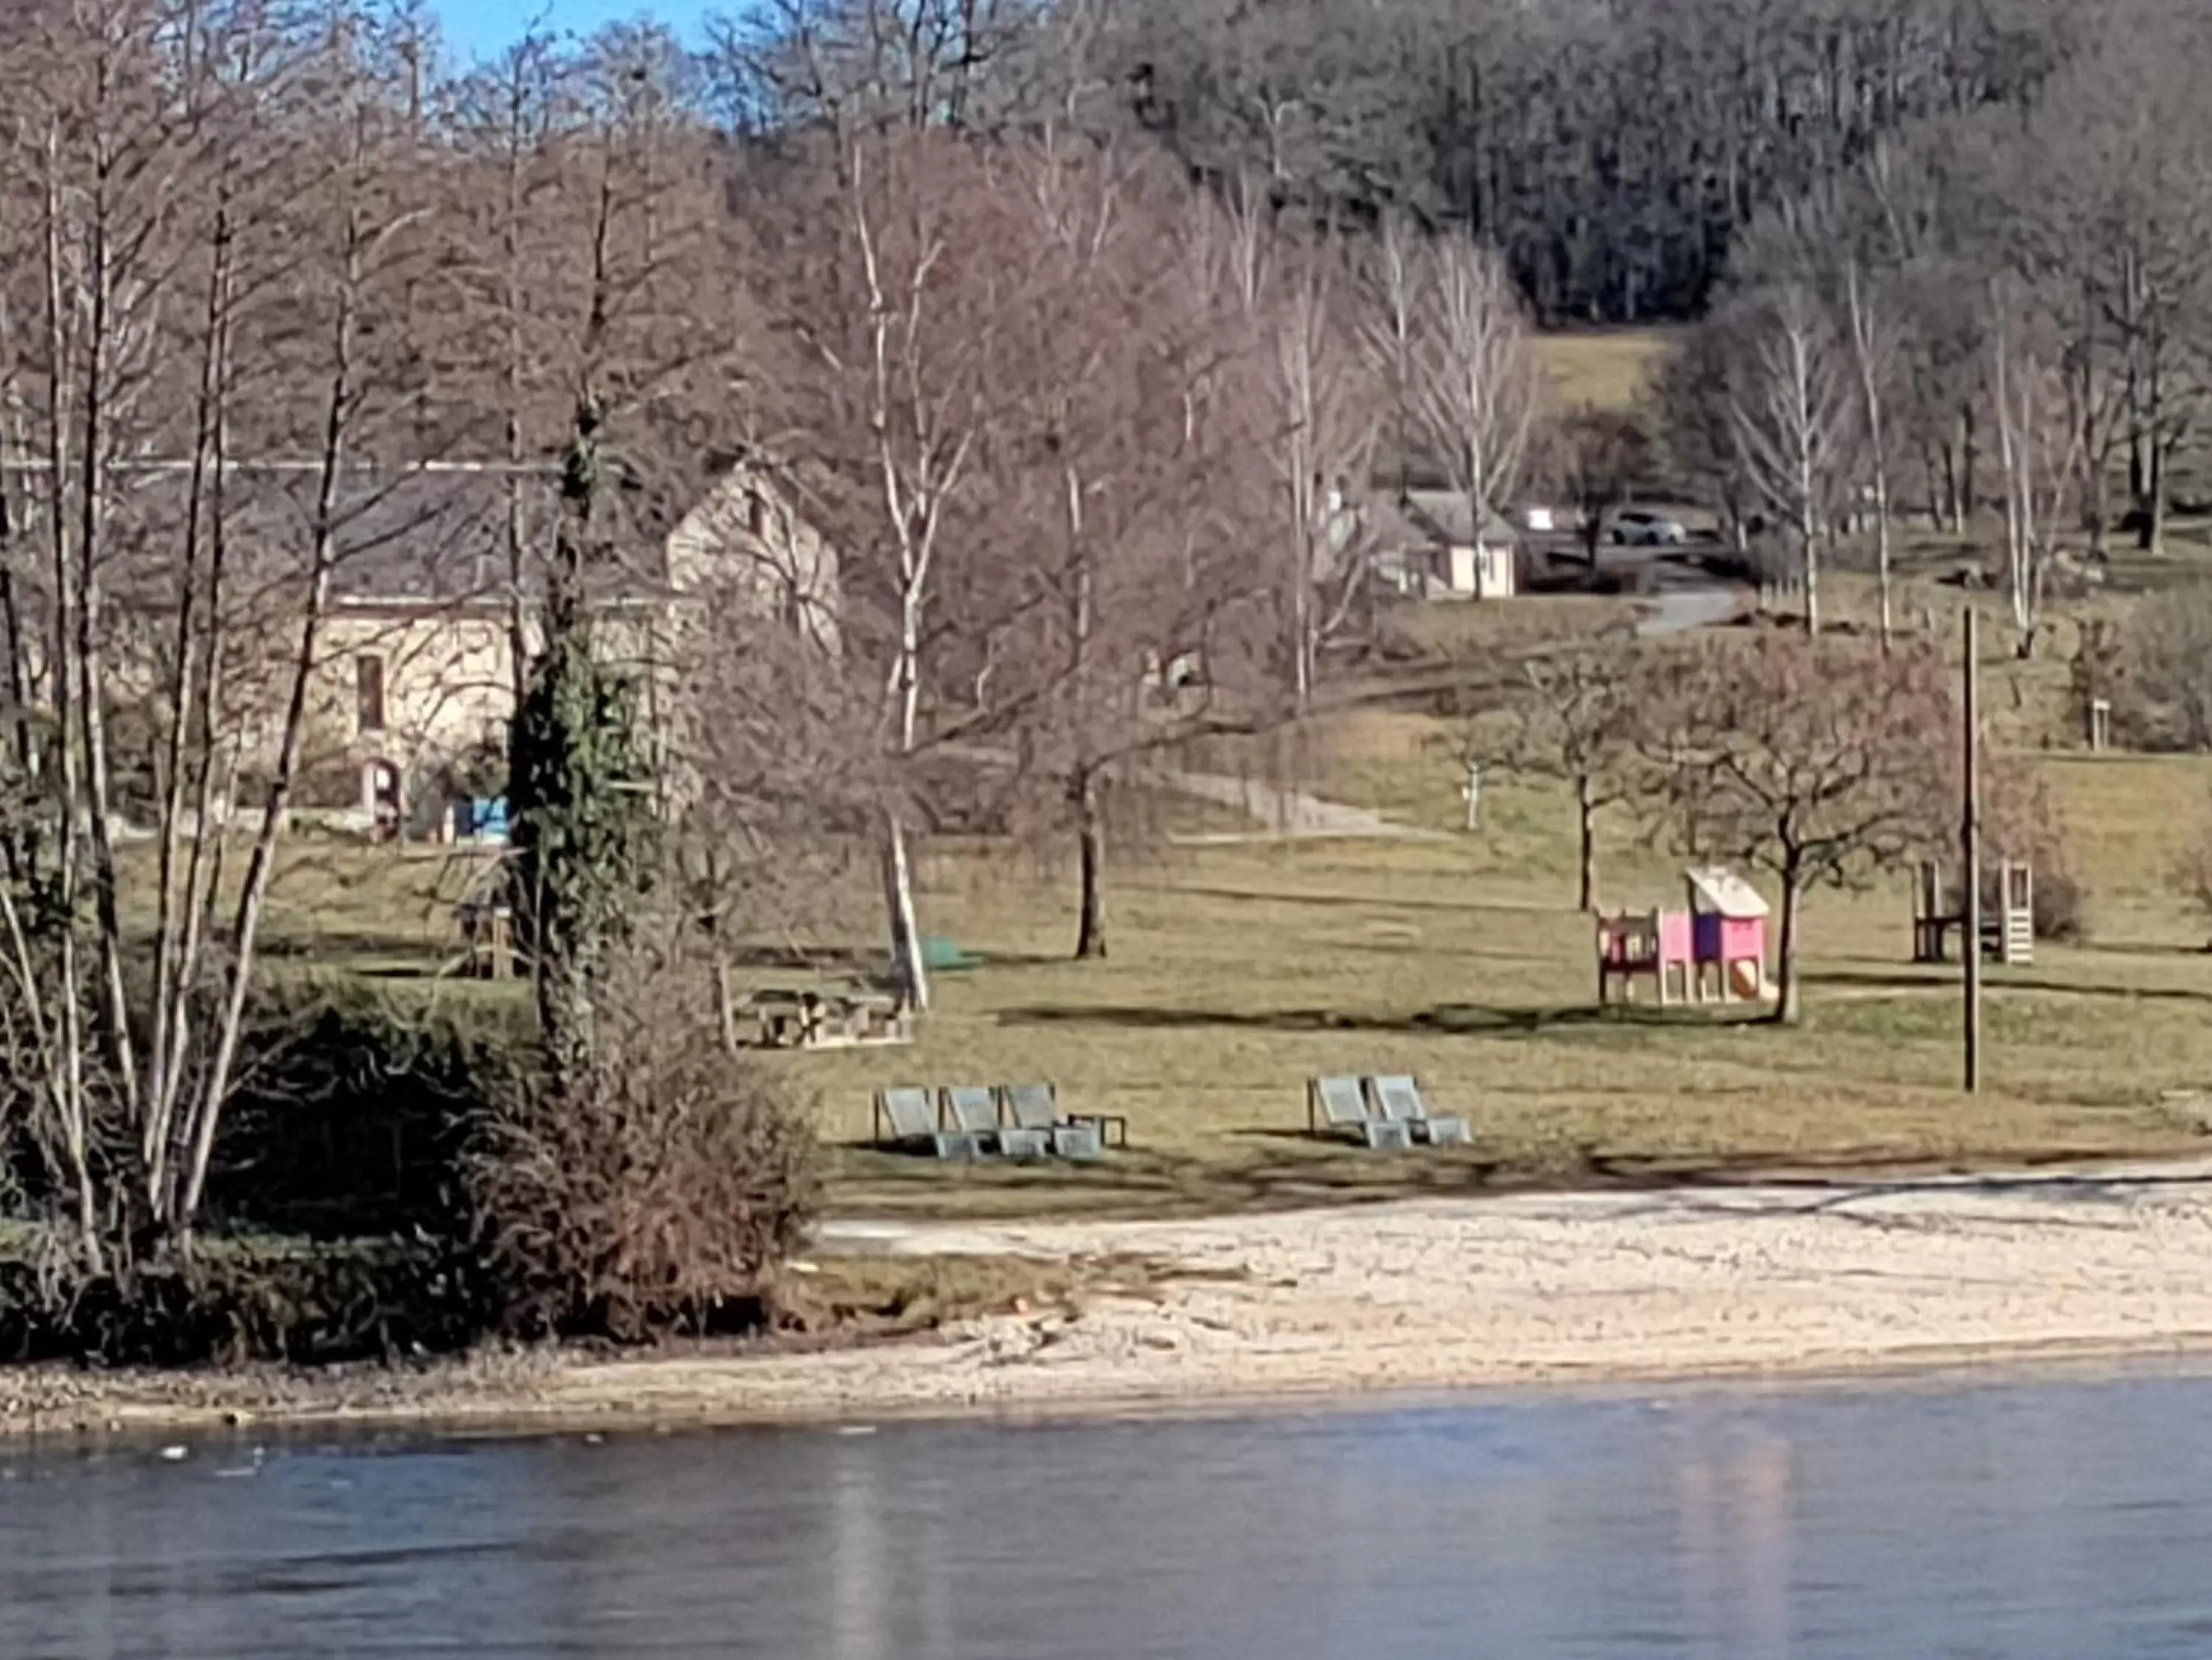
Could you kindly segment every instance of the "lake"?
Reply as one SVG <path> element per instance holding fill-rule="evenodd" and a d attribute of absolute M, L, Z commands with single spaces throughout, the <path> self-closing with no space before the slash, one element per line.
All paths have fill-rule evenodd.
<path fill-rule="evenodd" d="M 1423 1660 L 1879 1659 L 2132 1660 L 2212 1654 L 2212 1379 L 2140 1372 L 2118 1379 L 1480 1399 L 1404 1409 L 1041 1426 L 982 1422 L 684 1436 L 396 1444 L 205 1443 L 176 1463 L 149 1448 L 88 1455 L 0 1451 L 0 1653 L 14 1660 L 339 1660 L 345 1657 L 762 1657 L 763 1660 Z"/>

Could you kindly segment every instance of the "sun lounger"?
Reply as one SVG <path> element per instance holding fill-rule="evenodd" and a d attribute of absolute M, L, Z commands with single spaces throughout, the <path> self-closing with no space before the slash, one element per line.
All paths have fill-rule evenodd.
<path fill-rule="evenodd" d="M 928 1090 L 917 1087 L 900 1087 L 878 1090 L 874 1105 L 875 1143 L 912 1152 L 925 1152 L 942 1159 L 970 1159 L 982 1150 L 974 1135 L 943 1129 L 937 1107 Z"/>
<path fill-rule="evenodd" d="M 980 1153 L 1009 1152 L 1000 1124 L 997 1094 L 992 1087 L 951 1087 L 943 1091 L 945 1117 L 955 1130 L 975 1138 Z"/>
<path fill-rule="evenodd" d="M 1043 1121 L 1037 1123 L 1034 1111 L 1024 1112 L 1008 1090 L 964 1087 L 946 1091 L 949 1112 L 961 1128 L 981 1130 L 987 1124 L 1000 1153 L 1009 1158 L 1032 1159 L 1048 1157 L 1054 1152 L 1048 1085 L 1047 1108 Z"/>
<path fill-rule="evenodd" d="M 1102 1158 L 1104 1149 L 1103 1121 L 1092 1118 L 1066 1118 L 1060 1113 L 1054 1086 L 1048 1082 L 1031 1082 L 1006 1086 L 1002 1091 L 1006 1116 L 1014 1128 L 1011 1133 L 1042 1136 L 1051 1154 L 1077 1161 Z"/>
<path fill-rule="evenodd" d="M 1404 1149 L 1413 1145 L 1410 1126 L 1370 1115 L 1360 1079 L 1350 1076 L 1325 1076 L 1308 1081 L 1309 1133 L 1319 1136 L 1351 1136 L 1371 1148 Z"/>
<path fill-rule="evenodd" d="M 1367 1081 L 1376 1112 L 1386 1120 L 1406 1126 L 1411 1137 L 1433 1146 L 1472 1144 L 1471 1125 L 1464 1116 L 1430 1114 L 1415 1079 L 1408 1075 L 1376 1076 Z"/>

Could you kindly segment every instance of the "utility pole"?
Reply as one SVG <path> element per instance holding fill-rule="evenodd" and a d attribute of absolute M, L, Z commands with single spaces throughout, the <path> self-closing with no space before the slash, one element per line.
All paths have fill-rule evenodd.
<path fill-rule="evenodd" d="M 1964 766 L 1961 836 L 1963 887 L 1962 950 L 1964 963 L 1964 1088 L 1969 1093 L 1978 1093 L 1981 1086 L 1981 976 L 1982 964 L 1978 779 L 1979 759 L 1978 693 L 1978 671 L 1977 616 L 1970 603 L 1964 616 L 1963 759 Z"/>

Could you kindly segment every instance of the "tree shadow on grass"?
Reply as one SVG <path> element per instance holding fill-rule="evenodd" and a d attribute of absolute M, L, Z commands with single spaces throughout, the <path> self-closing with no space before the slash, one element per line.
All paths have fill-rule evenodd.
<path fill-rule="evenodd" d="M 2109 985 L 2056 980 L 1990 965 L 1984 969 L 1984 992 L 2025 991 L 2061 997 L 2212 1003 L 2212 990 L 2189 987 Z M 1806 973 L 1807 987 L 1850 987 L 1911 992 L 1949 992 L 1956 996 L 1959 982 L 1955 977 L 1948 978 L 1903 971 L 1832 969 Z"/>
<path fill-rule="evenodd" d="M 1139 1146 L 1085 1163 L 948 1162 L 844 1144 L 838 1149 L 848 1163 L 838 1211 L 842 1215 L 908 1214 L 932 1220 L 1012 1224 L 1068 1220 L 1201 1215 L 1382 1202 L 1421 1196 L 1484 1192 L 1503 1165 L 1496 1157 L 1455 1149 L 1370 1150 L 1320 1141 L 1297 1129 L 1231 1131 L 1251 1154 L 1224 1163 Z"/>
<path fill-rule="evenodd" d="M 2036 1197 L 2084 1206 L 2081 1226 L 2105 1226 L 2093 1213 L 2160 1189 L 2203 1189 L 2212 1178 L 2190 1169 L 2118 1175 L 2096 1167 L 2100 1155 L 2040 1148 L 1988 1151 L 1971 1164 L 1875 1147 L 1814 1153 L 1747 1150 L 1732 1154 L 1654 1156 L 1613 1154 L 1584 1144 L 1567 1160 L 1516 1166 L 1482 1149 L 1371 1150 L 1324 1142 L 1288 1125 L 1233 1130 L 1227 1138 L 1261 1153 L 1224 1164 L 1141 1147 L 1081 1165 L 956 1165 L 894 1154 L 868 1156 L 847 1173 L 854 1186 L 840 1214 L 890 1214 L 982 1225 L 1205 1215 L 1375 1203 L 1421 1197 L 1498 1198 L 1593 1191 L 1650 1196 L 1651 1214 L 1753 1221 L 1829 1214 L 1861 1227 L 1898 1229 L 1952 1226 L 1948 1221 L 1852 1208 L 1905 1197 L 1946 1195 Z"/>
<path fill-rule="evenodd" d="M 1701 1030 L 1753 1024 L 1758 1016 L 1655 1005 L 1559 1005 L 1522 1007 L 1473 1004 L 1443 1004 L 1400 1015 L 1359 1015 L 1328 1009 L 1238 1011 L 1139 1005 L 1032 1006 L 1001 1010 L 997 1017 L 1001 1025 L 1101 1026 L 1154 1030 L 1242 1029 L 1295 1033 L 1376 1032 L 1443 1036 L 1474 1035 L 1529 1036 L 1570 1030 L 1618 1031 L 1660 1028 Z"/>
<path fill-rule="evenodd" d="M 2094 1167 L 2110 1157 L 2040 1148 L 1981 1154 L 1972 1164 L 1868 1153 L 1770 1162 L 1765 1167 L 1730 1160 L 1704 1160 L 1646 1172 L 1601 1172 L 1593 1186 L 1626 1188 L 1652 1195 L 1652 1213 L 1752 1221 L 1825 1215 L 1872 1230 L 1953 1233 L 1960 1225 L 1954 1212 L 1920 1213 L 1857 1209 L 1905 1199 L 1961 1197 L 2033 1200 L 2082 1209 L 2076 1217 L 2044 1217 L 2040 1225 L 2104 1227 L 2134 1224 L 2097 1215 L 2098 1210 L 2134 1206 L 2148 1193 L 2166 1190 L 2203 1190 L 2212 1180 L 2201 1169 L 2115 1172 Z"/>

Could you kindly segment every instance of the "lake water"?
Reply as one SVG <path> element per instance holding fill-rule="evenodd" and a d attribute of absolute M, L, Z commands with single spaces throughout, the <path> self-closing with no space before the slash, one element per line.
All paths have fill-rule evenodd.
<path fill-rule="evenodd" d="M 679 1437 L 410 1445 L 202 1445 L 178 1463 L 147 1451 L 94 1456 L 0 1454 L 0 1655 L 13 1660 L 339 1660 L 344 1657 L 762 1657 L 763 1660 L 1469 1660 L 1781 1659 L 2133 1660 L 2212 1655 L 2212 1379 L 2138 1375 L 2122 1380 L 1769 1393 L 1698 1390 L 1635 1398 L 1483 1400 L 1437 1408 L 1210 1421 L 887 1427 L 873 1434 L 787 1431 Z"/>

